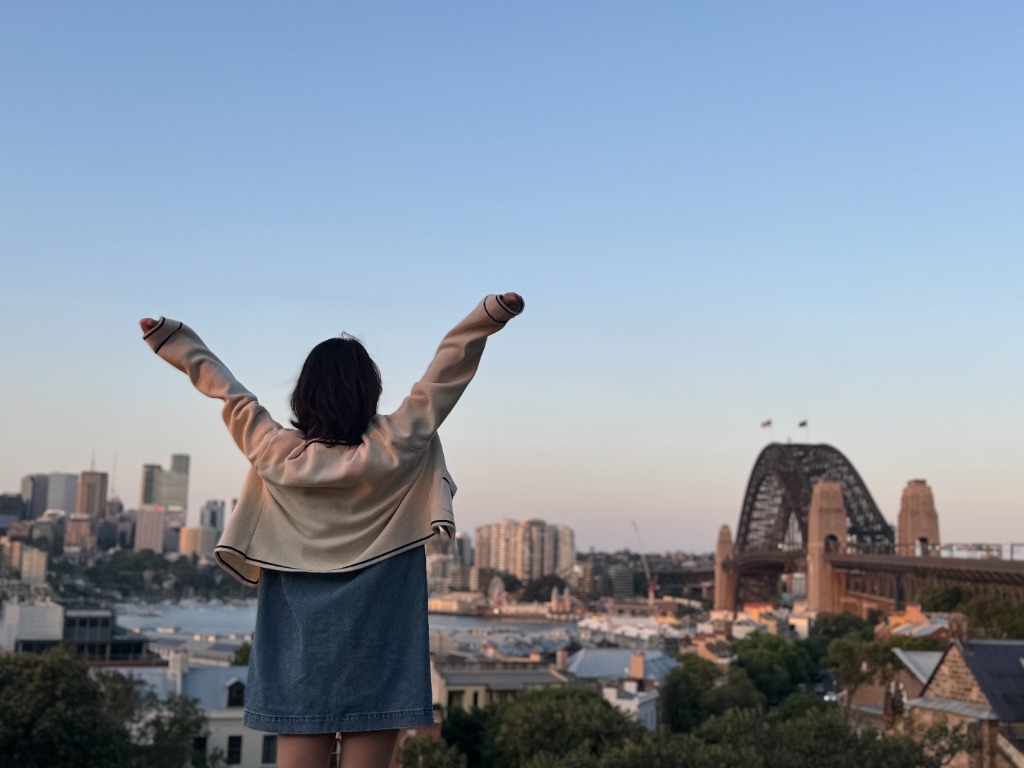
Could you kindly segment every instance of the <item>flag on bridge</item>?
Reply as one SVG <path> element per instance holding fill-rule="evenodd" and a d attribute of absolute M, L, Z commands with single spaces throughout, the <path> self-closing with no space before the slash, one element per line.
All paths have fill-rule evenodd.
<path fill-rule="evenodd" d="M 764 428 L 768 428 L 772 426 L 772 421 L 773 420 L 769 419 L 761 422 L 761 427 Z"/>

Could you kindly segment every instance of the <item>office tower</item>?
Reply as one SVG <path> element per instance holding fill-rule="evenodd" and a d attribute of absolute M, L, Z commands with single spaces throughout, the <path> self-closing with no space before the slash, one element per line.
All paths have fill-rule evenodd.
<path fill-rule="evenodd" d="M 120 499 L 115 496 L 104 503 L 104 518 L 112 522 L 118 522 L 124 512 L 124 506 Z"/>
<path fill-rule="evenodd" d="M 28 507 L 27 519 L 37 519 L 47 509 L 48 483 L 48 475 L 37 474 L 24 477 L 22 481 L 21 492 L 22 497 Z"/>
<path fill-rule="evenodd" d="M 75 513 L 67 520 L 64 538 L 64 553 L 74 551 L 85 553 L 96 549 L 96 531 L 98 519 L 81 514 Z"/>
<path fill-rule="evenodd" d="M 200 511 L 199 522 L 201 527 L 210 528 L 219 532 L 223 531 L 225 523 L 225 502 L 221 500 L 208 500 L 204 504 Z"/>
<path fill-rule="evenodd" d="M 27 505 L 20 494 L 2 494 L 0 497 L 0 518 L 4 518 L 8 522 L 24 519 L 26 516 Z"/>
<path fill-rule="evenodd" d="M 161 555 L 164 551 L 166 520 L 166 513 L 163 507 L 148 505 L 144 505 L 137 511 L 134 544 L 134 551 L 150 550 Z"/>
<path fill-rule="evenodd" d="M 63 473 L 51 473 L 48 478 L 48 485 L 46 509 L 55 509 L 62 510 L 69 516 L 75 512 L 77 499 L 78 475 Z"/>
<path fill-rule="evenodd" d="M 147 464 L 143 466 L 140 505 L 187 509 L 188 480 L 189 476 L 189 456 L 175 453 L 171 458 L 171 465 L 168 470 L 159 465 Z"/>
<path fill-rule="evenodd" d="M 108 477 L 106 472 L 86 471 L 81 473 L 78 485 L 75 511 L 77 515 L 97 519 L 103 516 L 106 502 Z"/>
<path fill-rule="evenodd" d="M 219 538 L 219 531 L 207 526 L 187 527 L 181 529 L 180 534 L 179 552 L 181 556 L 203 558 L 207 560 L 213 560 L 215 547 Z"/>

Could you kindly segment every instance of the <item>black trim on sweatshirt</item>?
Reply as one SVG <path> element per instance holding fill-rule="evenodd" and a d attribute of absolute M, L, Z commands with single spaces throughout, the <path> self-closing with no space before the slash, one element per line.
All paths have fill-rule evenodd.
<path fill-rule="evenodd" d="M 252 580 L 246 577 L 233 567 L 224 559 L 220 553 L 215 551 L 215 556 L 219 564 L 234 574 L 237 578 L 246 583 L 253 585 L 258 585 L 258 580 Z"/>
<path fill-rule="evenodd" d="M 486 302 L 486 298 L 483 303 L 483 307 L 486 313 L 491 320 L 502 325 L 507 324 L 507 320 L 503 321 L 496 318 L 491 314 L 487 307 Z"/>
<path fill-rule="evenodd" d="M 146 333 L 144 334 L 143 339 L 147 339 L 154 334 L 164 325 L 166 321 L 166 317 L 161 317 L 156 326 L 155 326 Z"/>
<path fill-rule="evenodd" d="M 394 548 L 371 558 L 344 566 L 338 569 L 332 569 L 328 571 L 307 571 L 286 566 L 272 562 L 250 557 L 242 551 L 228 545 L 218 545 L 218 549 L 230 550 L 238 554 L 247 562 L 258 563 L 275 569 L 295 572 L 318 573 L 324 573 L 345 572 L 387 557 L 393 554 L 426 541 L 434 536 L 433 532 L 427 536 Z M 438 522 L 450 522 L 446 520 Z"/>
<path fill-rule="evenodd" d="M 168 340 L 183 327 L 183 323 L 179 321 L 178 327 L 173 330 L 169 335 L 154 348 L 154 352 L 158 353 L 162 347 L 166 344 Z"/>
<path fill-rule="evenodd" d="M 521 306 L 520 311 L 516 311 L 512 309 L 507 305 L 499 294 L 495 294 L 495 298 L 501 307 L 507 311 L 510 315 L 515 316 L 521 313 L 525 305 L 520 296 Z"/>

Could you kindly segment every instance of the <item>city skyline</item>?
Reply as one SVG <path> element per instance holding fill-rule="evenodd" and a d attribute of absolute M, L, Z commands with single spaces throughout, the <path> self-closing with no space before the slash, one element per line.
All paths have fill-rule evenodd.
<path fill-rule="evenodd" d="M 0 384 L 5 440 L 0 446 L 0 492 L 16 493 L 27 474 L 110 472 L 110 491 L 134 506 L 141 467 L 178 453 L 190 455 L 189 521 L 206 499 L 232 499 L 247 467 L 220 421 L 219 405 L 200 396 L 141 342 L 138 319 L 163 314 L 188 322 L 281 423 L 288 423 L 290 390 L 306 352 L 321 339 L 347 330 L 363 340 L 384 374 L 383 413 L 397 408 L 445 332 L 488 292 L 519 291 L 527 311 L 489 341 L 478 377 L 440 432 L 456 484 L 455 520 L 466 531 L 502 517 L 558 519 L 576 530 L 579 549 L 637 548 L 630 520 L 636 520 L 648 549 L 711 550 L 720 524 L 736 525 L 750 469 L 768 440 L 828 443 L 848 456 L 891 525 L 908 481 L 927 479 L 948 541 L 1016 540 L 1024 415 L 1016 396 L 1024 382 L 1021 189 L 1024 167 L 1024 95 L 1015 80 L 1024 65 L 1024 7 L 989 3 L 827 7 L 814 3 L 620 7 L 575 2 L 443 9 L 403 2 L 392 8 L 315 6 L 287 14 L 263 2 L 237 7 L 22 4 L 0 10 L 0 94 L 8 108 L 0 145 L 0 248 L 4 252 L 3 350 L 11 372 Z"/>

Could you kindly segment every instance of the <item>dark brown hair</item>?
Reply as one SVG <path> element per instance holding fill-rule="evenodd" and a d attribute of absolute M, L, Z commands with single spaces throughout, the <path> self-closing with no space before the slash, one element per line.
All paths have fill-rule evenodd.
<path fill-rule="evenodd" d="M 307 439 L 333 444 L 355 445 L 360 443 L 370 421 L 376 414 L 382 387 L 380 371 L 359 340 L 344 333 L 341 337 L 325 340 L 312 349 L 304 363 L 291 399 L 294 418 L 291 422 Z"/>

